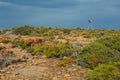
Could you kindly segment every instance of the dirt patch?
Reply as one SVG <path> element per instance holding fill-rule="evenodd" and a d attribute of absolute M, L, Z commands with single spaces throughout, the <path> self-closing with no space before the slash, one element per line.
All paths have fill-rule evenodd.
<path fill-rule="evenodd" d="M 30 79 L 34 80 L 32 79 L 43 80 L 52 80 L 44 76 L 42 72 L 46 71 L 50 68 L 45 67 L 35 66 L 27 66 L 27 67 L 20 69 L 16 69 L 14 72 L 18 74 L 18 73 L 22 75 L 26 78 Z"/>

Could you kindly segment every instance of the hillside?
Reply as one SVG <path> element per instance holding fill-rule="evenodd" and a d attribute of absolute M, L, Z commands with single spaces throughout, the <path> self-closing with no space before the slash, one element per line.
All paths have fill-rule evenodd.
<path fill-rule="evenodd" d="M 42 27 L 33 27 L 25 25 L 26 26 L 21 26 L 9 29 L 1 30 L 0 33 L 0 79 L 3 80 L 107 80 L 105 79 L 114 80 L 119 80 L 120 78 L 120 47 L 120 30 L 104 30 L 106 29 L 100 30 L 95 29 L 93 30 L 89 30 L 78 28 L 56 28 L 48 27 L 50 28 Z"/>

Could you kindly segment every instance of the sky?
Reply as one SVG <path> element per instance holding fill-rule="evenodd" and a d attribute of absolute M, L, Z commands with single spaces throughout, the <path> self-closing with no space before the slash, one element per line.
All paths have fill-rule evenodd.
<path fill-rule="evenodd" d="M 120 0 L 0 0 L 0 29 L 2 29 L 19 26 L 24 25 L 36 26 L 61 27 L 76 27 L 87 28 L 89 24 L 88 23 L 88 19 L 92 20 L 92 22 L 90 28 L 97 28 L 104 29 L 102 28 L 109 29 L 120 29 Z"/>

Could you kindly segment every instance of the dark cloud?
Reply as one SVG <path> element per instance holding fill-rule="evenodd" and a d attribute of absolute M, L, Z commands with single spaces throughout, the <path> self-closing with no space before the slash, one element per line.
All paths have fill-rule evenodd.
<path fill-rule="evenodd" d="M 11 3 L 24 6 L 35 6 L 43 8 L 62 8 L 74 6 L 78 5 L 79 4 L 75 1 L 71 0 L 23 0 L 25 1 L 19 0 L 0 0 L 2 1 Z"/>
<path fill-rule="evenodd" d="M 0 27 L 3 26 L 12 26 L 23 25 L 25 24 L 37 26 L 41 25 L 50 26 L 61 26 L 65 27 L 72 26 L 74 27 L 75 26 L 87 27 L 88 25 L 87 20 L 89 19 L 93 19 L 93 28 L 99 28 L 97 27 L 104 28 L 109 28 L 120 29 L 120 22 L 119 24 L 120 18 L 120 1 L 118 0 L 80 0 L 23 0 L 25 1 L 19 0 L 0 0 Z M 113 26 L 115 27 L 110 27 Z"/>

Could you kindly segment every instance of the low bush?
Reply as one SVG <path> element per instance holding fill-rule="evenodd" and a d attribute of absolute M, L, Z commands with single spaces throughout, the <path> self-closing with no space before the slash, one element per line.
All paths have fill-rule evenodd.
<path fill-rule="evenodd" d="M 31 53 L 33 54 L 31 55 L 45 55 L 49 58 L 53 57 L 56 58 L 63 58 L 65 56 L 72 56 L 73 52 L 74 54 L 75 49 L 73 48 L 68 44 L 54 44 L 53 46 L 43 45 L 33 47 L 33 49 Z"/>
<path fill-rule="evenodd" d="M 33 47 L 33 50 L 32 55 L 41 55 L 46 51 L 48 50 L 48 46 L 44 45 L 39 45 L 41 46 L 37 46 Z"/>
<path fill-rule="evenodd" d="M 5 47 L 0 46 L 0 50 L 5 49 Z"/>
<path fill-rule="evenodd" d="M 68 57 L 64 59 L 63 60 L 63 61 L 58 63 L 57 66 L 59 67 L 63 67 L 67 66 L 67 65 L 72 63 L 76 63 L 76 60 L 72 59 L 74 58 Z"/>
<path fill-rule="evenodd" d="M 30 47 L 26 48 L 26 49 L 28 53 L 32 53 L 34 49 L 32 48 L 34 47 Z"/>
<path fill-rule="evenodd" d="M 78 61 L 81 66 L 86 67 L 92 68 L 96 67 L 98 64 L 108 63 L 109 61 L 116 62 L 116 61 L 120 61 L 120 39 L 117 35 L 116 37 L 114 36 L 110 36 L 112 37 L 102 38 L 104 39 L 99 39 L 93 42 L 86 46 L 82 49 L 80 55 L 79 53 L 79 57 Z"/>
<path fill-rule="evenodd" d="M 102 39 L 96 41 L 99 43 L 100 43 L 105 46 L 111 48 L 109 49 L 120 51 L 120 37 L 118 36 L 111 36 L 113 37 L 109 37 Z"/>
<path fill-rule="evenodd" d="M 11 42 L 17 47 L 21 47 L 19 48 L 25 49 L 29 47 L 29 46 L 26 45 L 28 44 L 24 44 L 26 43 L 22 40 L 18 40 Z"/>
<path fill-rule="evenodd" d="M 65 56 L 71 56 L 73 53 L 74 49 L 69 46 L 71 45 L 67 44 L 57 44 L 59 45 L 55 45 L 53 46 L 48 48 L 48 50 L 44 52 L 44 56 L 45 54 L 49 59 L 50 57 L 63 58 Z"/>
<path fill-rule="evenodd" d="M 92 70 L 87 73 L 87 80 L 120 80 L 120 62 L 111 62 L 107 64 L 102 64 L 98 66 Z"/>
<path fill-rule="evenodd" d="M 11 41 L 7 39 L 5 39 L 1 41 L 3 42 L 1 43 L 7 44 Z"/>
<path fill-rule="evenodd" d="M 18 34 L 23 35 L 31 35 L 32 31 L 33 33 L 34 28 L 27 25 L 23 25 L 25 26 L 20 26 L 12 29 L 13 34 L 20 35 Z"/>

